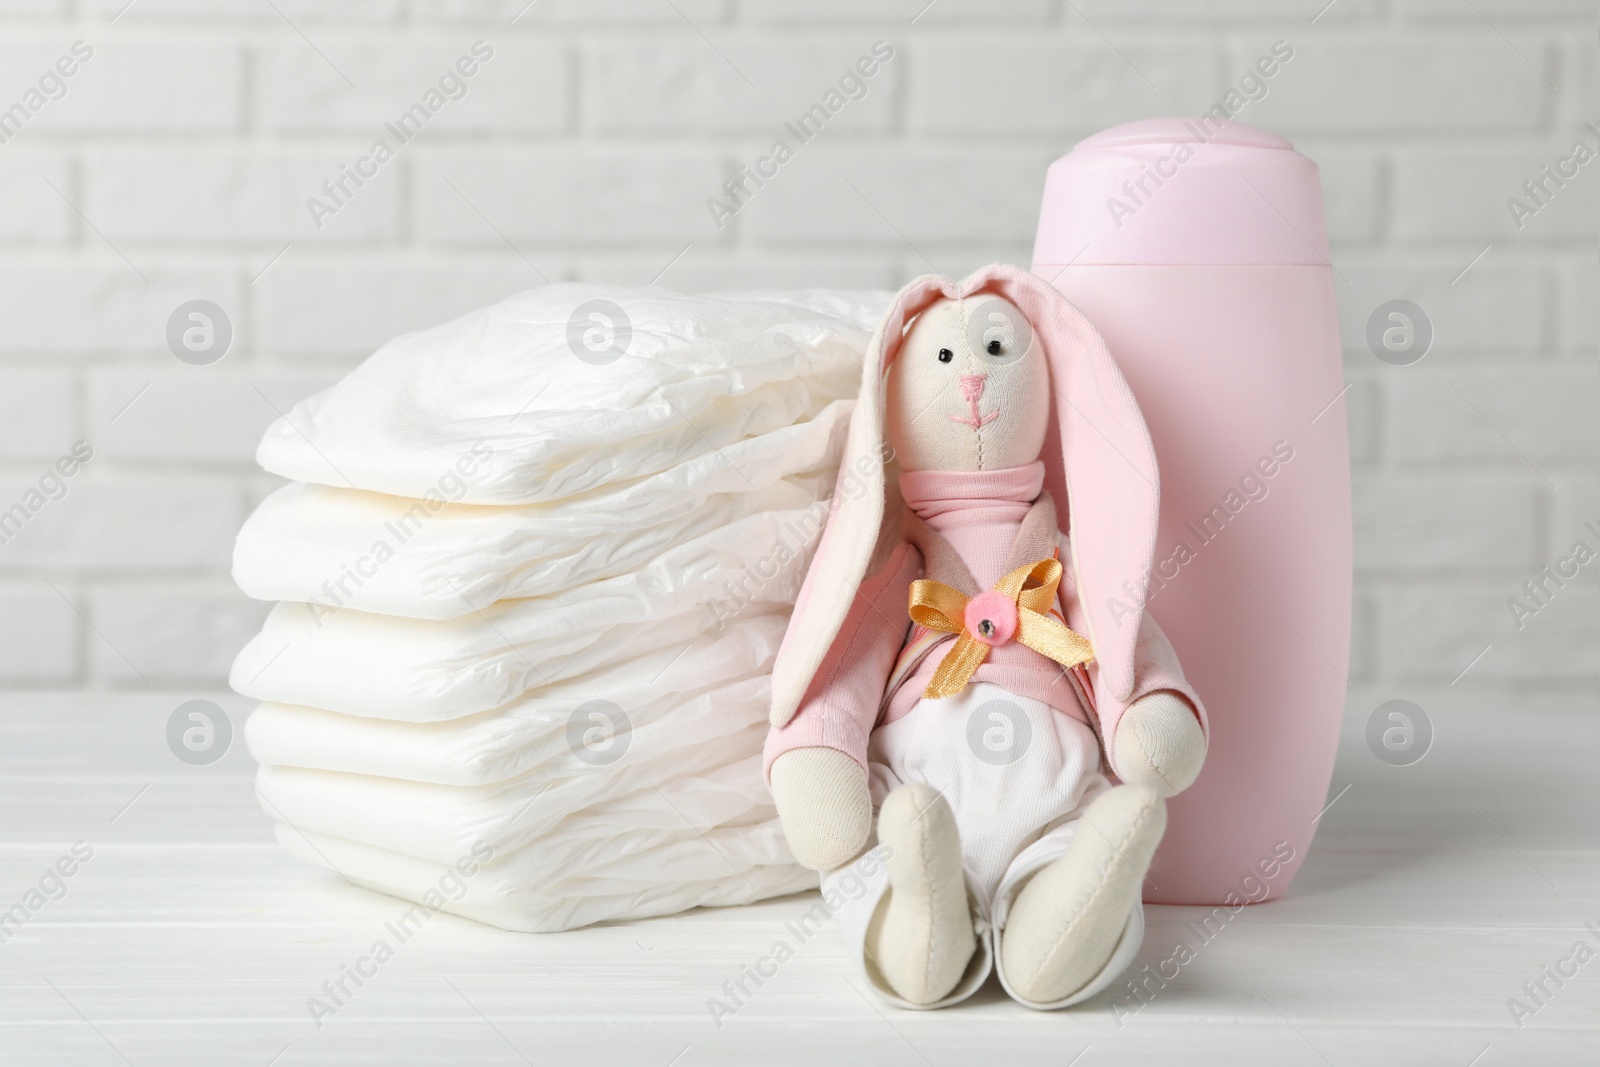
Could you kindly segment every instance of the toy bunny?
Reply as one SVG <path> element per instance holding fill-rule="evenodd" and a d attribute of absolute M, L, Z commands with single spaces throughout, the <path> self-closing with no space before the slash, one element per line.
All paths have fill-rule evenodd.
<path fill-rule="evenodd" d="M 1164 798 L 1185 789 L 1199 773 L 1208 742 L 1204 710 L 1143 603 L 1158 515 L 1157 471 L 1150 438 L 1132 393 L 1093 326 L 1045 281 L 1017 268 L 996 263 L 955 284 L 935 275 L 918 278 L 896 295 L 871 344 L 829 520 L 774 668 L 772 723 L 764 763 L 785 835 L 799 862 L 821 871 L 844 935 L 876 993 L 903 1007 L 938 1008 L 969 997 L 995 969 L 1009 995 L 1029 1007 L 1051 1010 L 1081 1001 L 1107 987 L 1133 958 L 1144 935 L 1140 885 L 1166 824 Z M 874 807 L 883 862 L 848 865 L 872 843 Z M 866 881 L 866 893 L 830 895 L 846 875 Z"/>

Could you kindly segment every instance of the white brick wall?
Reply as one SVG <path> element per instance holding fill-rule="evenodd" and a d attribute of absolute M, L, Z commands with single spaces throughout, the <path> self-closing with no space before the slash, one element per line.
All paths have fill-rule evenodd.
<path fill-rule="evenodd" d="M 78 39 L 95 53 L 0 152 L 0 507 L 10 504 L 80 437 L 97 455 L 0 555 L 0 686 L 215 685 L 264 610 L 234 592 L 226 576 L 233 531 L 273 482 L 250 465 L 255 439 L 274 413 L 331 381 L 388 336 L 433 323 L 546 278 L 646 283 L 690 244 L 662 282 L 689 290 L 744 285 L 893 285 L 933 263 L 953 275 L 994 257 L 1027 262 L 1044 165 L 1085 133 L 1132 118 L 1206 110 L 1275 39 L 1289 40 L 1296 55 L 1240 117 L 1290 136 L 1323 167 L 1345 341 L 1356 492 L 1357 632 L 1351 680 L 1395 695 L 1418 688 L 1595 694 L 1600 658 L 1597 566 L 1517 629 L 1504 602 L 1598 521 L 1596 161 L 1520 230 L 1504 203 L 1600 116 L 1593 0 L 1151 0 L 501 0 L 3 0 L 0 4 L 0 110 L 10 106 Z M 857 100 L 721 230 L 704 203 L 880 38 L 897 50 Z M 319 230 L 304 206 L 480 38 L 496 50 L 454 99 Z M 1412 368 L 1380 365 L 1361 340 L 1372 308 L 1397 296 L 1420 302 L 1437 329 L 1434 352 Z M 228 308 L 236 334 L 229 357 L 210 368 L 178 364 L 162 340 L 168 314 L 194 297 Z"/>

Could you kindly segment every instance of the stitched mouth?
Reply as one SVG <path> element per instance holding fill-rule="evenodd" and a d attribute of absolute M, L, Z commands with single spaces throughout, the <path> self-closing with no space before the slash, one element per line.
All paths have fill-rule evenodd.
<path fill-rule="evenodd" d="M 975 431 L 982 429 L 995 419 L 1000 413 L 998 408 L 985 414 L 980 412 L 979 403 L 986 384 L 986 374 L 964 375 L 960 379 L 962 392 L 970 411 L 970 415 L 949 415 L 950 420 L 959 424 L 969 426 Z"/>

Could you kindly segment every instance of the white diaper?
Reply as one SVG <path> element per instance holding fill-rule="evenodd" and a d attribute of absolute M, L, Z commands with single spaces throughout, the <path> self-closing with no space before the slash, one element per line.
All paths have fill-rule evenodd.
<path fill-rule="evenodd" d="M 864 351 L 891 294 L 826 290 L 687 295 L 661 289 L 558 283 L 530 289 L 432 328 L 394 338 L 332 387 L 302 402 L 268 428 L 256 455 L 261 467 L 284 478 L 415 498 L 434 497 L 472 504 L 521 504 L 555 501 L 656 474 L 700 455 L 810 420 L 834 401 L 856 394 Z M 462 454 L 474 448 L 486 459 L 460 468 Z"/>
<path fill-rule="evenodd" d="M 1017 696 L 993 683 L 977 682 L 953 698 L 919 701 L 907 715 L 874 731 L 869 746 L 869 779 L 875 806 L 900 785 L 917 781 L 938 790 L 953 810 L 961 838 L 964 868 L 979 944 L 962 979 L 947 997 L 931 1005 L 913 1005 L 896 996 L 866 962 L 864 948 L 867 927 L 888 885 L 885 867 L 853 871 L 868 882 L 869 890 L 837 911 L 842 934 L 872 988 L 888 1001 L 904 1007 L 942 1007 L 972 996 L 994 968 L 1009 995 L 1032 1008 L 1052 1009 L 1083 1001 L 1106 988 L 1131 962 L 1143 938 L 1143 908 L 1136 902 L 1123 936 L 1105 969 L 1087 987 L 1060 1001 L 1044 1004 L 1030 1002 L 1013 992 L 999 963 L 999 942 L 1011 904 L 1029 877 L 1065 853 L 1083 808 L 1111 784 L 1101 772 L 1098 741 L 1089 726 L 1034 699 Z M 823 876 L 825 892 L 853 870 L 845 868 Z"/>

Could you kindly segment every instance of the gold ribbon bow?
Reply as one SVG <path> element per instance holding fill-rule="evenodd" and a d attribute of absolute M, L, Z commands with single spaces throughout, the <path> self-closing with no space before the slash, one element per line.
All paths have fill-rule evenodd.
<path fill-rule="evenodd" d="M 1048 558 L 1018 568 L 1005 575 L 992 591 L 970 598 L 940 582 L 921 578 L 911 584 L 908 611 L 913 621 L 931 630 L 959 635 L 953 647 L 943 658 L 923 694 L 926 698 L 938 699 L 960 693 L 993 647 L 1015 640 L 1068 668 L 1091 660 L 1094 654 L 1089 641 L 1049 614 L 1054 606 L 1063 567 L 1058 559 Z"/>

